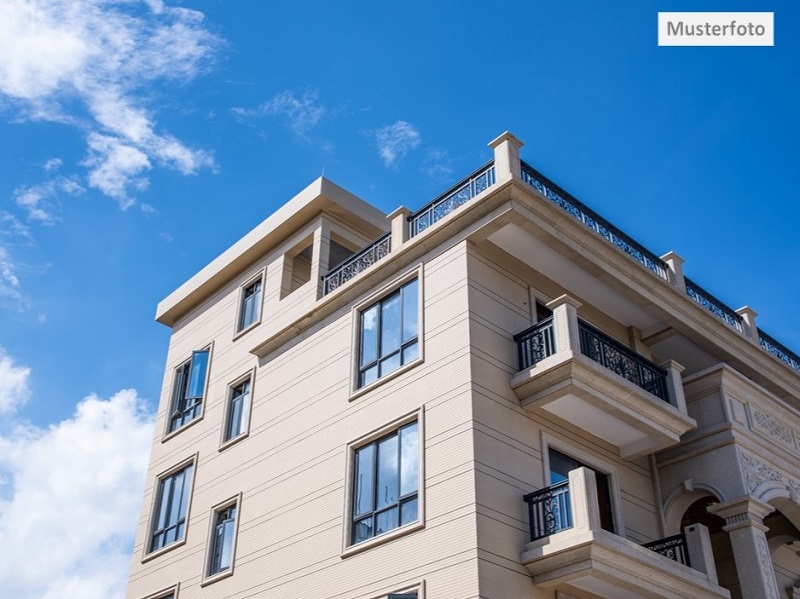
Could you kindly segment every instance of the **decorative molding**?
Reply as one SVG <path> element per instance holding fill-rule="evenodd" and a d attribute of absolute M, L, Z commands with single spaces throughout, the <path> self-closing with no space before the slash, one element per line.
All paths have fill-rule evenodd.
<path fill-rule="evenodd" d="M 792 450 L 794 447 L 794 440 L 792 430 L 771 415 L 754 408 L 751 410 L 753 423 L 753 430 L 779 442 Z"/>
<path fill-rule="evenodd" d="M 765 538 L 760 534 L 756 539 L 756 545 L 760 567 L 764 578 L 764 582 L 767 588 L 769 594 L 767 599 L 780 599 L 774 572 L 770 555 Z"/>
<path fill-rule="evenodd" d="M 754 495 L 754 491 L 761 485 L 768 482 L 775 482 L 786 487 L 792 496 L 800 495 L 800 482 L 780 471 L 766 464 L 754 457 L 743 452 L 740 452 L 743 468 L 745 474 L 746 482 L 749 492 Z"/>

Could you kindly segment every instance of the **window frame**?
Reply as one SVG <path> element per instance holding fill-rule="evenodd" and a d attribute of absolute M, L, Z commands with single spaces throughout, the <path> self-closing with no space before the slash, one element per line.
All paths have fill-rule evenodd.
<path fill-rule="evenodd" d="M 238 338 L 257 326 L 262 322 L 263 309 L 265 286 L 265 270 L 263 267 L 259 272 L 249 278 L 239 286 L 236 317 L 234 329 L 234 340 Z M 250 323 L 244 326 L 243 321 L 245 313 L 246 290 L 256 284 L 260 284 L 259 296 L 257 303 L 257 313 L 256 318 Z"/>
<path fill-rule="evenodd" d="M 161 442 L 165 441 L 203 419 L 209 392 L 210 375 L 213 352 L 213 341 L 198 350 L 193 350 L 189 358 L 180 362 L 173 370 L 172 382 L 169 392 L 169 401 L 165 421 L 165 431 Z M 179 376 L 184 376 L 178 372 L 188 366 L 189 370 L 186 376 L 186 387 L 184 394 L 188 393 L 192 375 L 191 371 L 192 363 L 196 354 L 204 353 L 208 354 L 203 383 L 203 393 L 194 407 L 199 407 L 197 415 L 180 425 L 172 429 L 172 423 L 175 418 Z M 184 397 L 183 400 L 196 399 Z M 184 412 L 188 409 L 184 408 Z"/>
<path fill-rule="evenodd" d="M 609 484 L 609 491 L 614 530 L 614 534 L 624 537 L 627 535 L 624 521 L 618 471 L 618 466 L 602 459 L 596 455 L 542 431 L 541 436 L 542 450 L 542 463 L 543 483 L 540 488 L 550 487 L 550 448 L 584 464 L 591 469 L 607 475 Z"/>
<path fill-rule="evenodd" d="M 401 375 L 410 369 L 424 362 L 424 280 L 422 270 L 422 265 L 417 265 L 411 270 L 385 285 L 354 306 L 352 310 L 352 368 L 350 401 L 372 389 Z M 416 337 L 417 351 L 417 356 L 394 370 L 364 385 L 360 385 L 361 376 L 362 322 L 362 314 L 385 300 L 414 280 L 417 280 L 417 333 Z M 401 354 L 403 345 L 401 337 Z M 376 335 L 380 336 L 380 329 Z M 378 356 L 377 361 L 382 359 Z"/>
<path fill-rule="evenodd" d="M 256 376 L 256 368 L 254 367 L 249 371 L 228 384 L 226 388 L 225 405 L 223 413 L 223 420 L 221 428 L 220 450 L 223 450 L 249 436 Z M 244 422 L 239 433 L 235 436 L 231 437 L 227 437 L 232 417 L 233 395 L 234 389 L 249 381 L 249 398 L 246 405 L 242 410 L 242 417 Z"/>
<path fill-rule="evenodd" d="M 154 593 L 146 596 L 142 599 L 178 599 L 180 584 L 179 582 Z"/>
<path fill-rule="evenodd" d="M 153 487 L 147 532 L 147 536 L 144 543 L 142 562 L 148 561 L 185 544 L 187 538 L 190 520 L 193 495 L 196 473 L 197 453 L 156 476 Z M 157 521 L 162 499 L 162 484 L 166 480 L 189 468 L 192 469 L 188 482 L 186 508 L 184 516 L 184 528 L 182 537 L 157 549 L 153 549 L 153 538 L 156 532 Z"/>
<path fill-rule="evenodd" d="M 413 532 L 425 527 L 425 471 L 424 448 L 425 442 L 424 409 L 420 408 L 389 423 L 348 444 L 346 454 L 346 487 L 342 541 L 342 557 L 347 557 Z M 417 519 L 357 543 L 352 543 L 354 522 L 353 507 L 356 488 L 355 482 L 356 466 L 355 461 L 357 450 L 377 442 L 397 432 L 402 428 L 413 423 L 417 424 L 417 443 L 418 447 L 417 462 L 418 479 L 417 490 Z M 374 508 L 373 515 L 379 511 Z M 398 506 L 401 501 L 398 496 Z"/>
<path fill-rule="evenodd" d="M 230 576 L 234 574 L 239 525 L 241 520 L 241 504 L 242 492 L 235 496 L 225 500 L 212 507 L 210 511 L 208 533 L 201 586 L 207 585 Z M 216 530 L 219 525 L 218 520 L 219 515 L 230 508 L 235 508 L 235 514 L 231 542 L 229 567 L 212 573 L 213 562 L 216 551 Z"/>

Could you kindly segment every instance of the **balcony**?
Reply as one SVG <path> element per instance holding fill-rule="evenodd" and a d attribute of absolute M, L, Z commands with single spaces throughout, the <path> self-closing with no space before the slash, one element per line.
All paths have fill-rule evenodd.
<path fill-rule="evenodd" d="M 626 599 L 726 599 L 730 597 L 728 591 L 718 585 L 708 532 L 703 525 L 688 526 L 683 533 L 642 546 L 601 528 L 595 474 L 585 467 L 570 472 L 569 480 L 526 496 L 531 526 L 531 538 L 520 558 L 530 573 L 537 587 L 581 597 L 585 595 Z"/>
<path fill-rule="evenodd" d="M 578 302 L 568 296 L 562 296 L 547 305 L 553 310 L 553 316 L 516 336 L 521 371 L 512 377 L 511 384 L 524 407 L 532 411 L 543 410 L 618 447 L 621 456 L 629 459 L 641 456 L 675 445 L 684 433 L 696 426 L 695 421 L 687 415 L 680 374 L 682 367 L 671 361 L 661 366 L 654 364 L 577 317 Z"/>

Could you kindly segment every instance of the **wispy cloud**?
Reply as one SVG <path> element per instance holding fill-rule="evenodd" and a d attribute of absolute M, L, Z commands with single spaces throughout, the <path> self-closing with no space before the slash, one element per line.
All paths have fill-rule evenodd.
<path fill-rule="evenodd" d="M 28 385 L 28 380 L 30 373 L 30 368 L 16 364 L 12 358 L 0 346 L 0 413 L 10 413 L 14 411 L 28 400 L 30 396 L 30 389 Z"/>
<path fill-rule="evenodd" d="M 387 167 L 393 166 L 397 160 L 402 158 L 410 151 L 418 147 L 421 142 L 421 135 L 415 126 L 403 120 L 399 120 L 392 124 L 384 126 L 373 132 L 380 156 Z"/>
<path fill-rule="evenodd" d="M 4 246 L 0 245 L 0 299 L 4 298 L 18 301 L 21 300 L 22 296 L 19 280 L 16 274 L 17 267 L 8 251 Z"/>
<path fill-rule="evenodd" d="M 15 203 L 27 212 L 27 216 L 30 220 L 49 225 L 55 223 L 55 217 L 51 208 L 51 203 L 61 193 L 72 195 L 78 195 L 84 192 L 84 188 L 80 184 L 75 176 L 70 177 L 57 177 L 40 184 L 28 187 L 22 186 L 17 188 L 14 192 Z"/>
<path fill-rule="evenodd" d="M 88 168 L 88 184 L 127 207 L 135 201 L 129 192 L 145 187 L 145 173 L 155 165 L 175 169 L 186 175 L 214 164 L 209 152 L 188 147 L 172 136 L 158 132 L 154 113 L 146 108 L 148 87 L 157 80 L 190 80 L 202 72 L 220 45 L 221 41 L 204 27 L 202 13 L 184 8 L 170 7 L 157 0 L 6 0 L 0 4 L 0 93 L 8 97 L 14 120 L 43 120 L 64 123 L 77 127 L 87 139 L 88 157 L 82 164 Z M 48 161 L 45 171 L 61 168 L 60 160 Z"/>
<path fill-rule="evenodd" d="M 296 96 L 294 92 L 286 90 L 276 95 L 269 100 L 252 109 L 237 107 L 232 109 L 233 114 L 246 118 L 270 116 L 284 117 L 293 133 L 302 139 L 306 139 L 311 130 L 319 125 L 328 112 L 327 108 L 319 103 L 319 94 L 316 90 L 304 92 L 300 97 Z"/>
<path fill-rule="evenodd" d="M 91 394 L 79 403 L 72 417 L 45 429 L 20 424 L 8 435 L 0 435 L 0 545 L 15 548 L 0 560 L 0 586 L 7 595 L 22 599 L 59 599 L 65 597 L 103 599 L 124 597 L 134 527 L 138 514 L 152 435 L 152 415 L 134 390 L 122 390 L 107 400 Z"/>
<path fill-rule="evenodd" d="M 435 180 L 440 181 L 446 180 L 452 175 L 453 169 L 453 161 L 446 150 L 438 148 L 431 148 L 426 153 L 425 159 L 423 163 L 422 170 L 430 177 Z"/>

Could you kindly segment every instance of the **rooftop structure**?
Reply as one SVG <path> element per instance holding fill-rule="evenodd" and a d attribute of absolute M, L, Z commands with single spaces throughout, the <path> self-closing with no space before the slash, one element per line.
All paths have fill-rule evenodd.
<path fill-rule="evenodd" d="M 173 329 L 128 592 L 129 599 L 228 597 L 364 599 L 571 598 L 797 599 L 800 590 L 800 357 L 756 326 L 756 313 L 748 307 L 733 310 L 683 274 L 683 261 L 675 252 L 658 257 L 519 158 L 520 141 L 507 132 L 490 143 L 494 159 L 417 211 L 400 207 L 388 216 L 324 178 L 315 181 L 159 304 L 156 319 Z"/>

